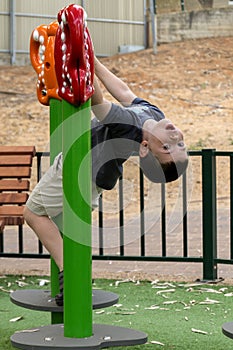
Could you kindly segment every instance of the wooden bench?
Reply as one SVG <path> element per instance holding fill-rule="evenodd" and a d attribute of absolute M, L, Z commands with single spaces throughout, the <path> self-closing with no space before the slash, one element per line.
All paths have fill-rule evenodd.
<path fill-rule="evenodd" d="M 2 234 L 6 225 L 13 225 L 18 226 L 19 237 L 22 241 L 22 226 L 24 223 L 24 219 L 23 214 L 24 206 L 29 196 L 28 192 L 30 187 L 30 181 L 33 157 L 36 155 L 36 151 L 34 146 L 0 146 L 0 251 L 3 250 L 3 236 Z"/>

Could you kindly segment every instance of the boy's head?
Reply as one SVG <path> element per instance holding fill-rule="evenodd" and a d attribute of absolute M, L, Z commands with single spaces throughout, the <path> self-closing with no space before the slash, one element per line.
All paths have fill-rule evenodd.
<path fill-rule="evenodd" d="M 140 146 L 140 164 L 144 173 L 150 181 L 161 183 L 170 182 L 175 180 L 186 171 L 188 163 L 188 156 L 182 132 L 172 124 L 170 120 L 166 119 L 162 119 L 161 121 L 150 125 L 150 131 L 146 130 L 144 134 L 144 138 Z"/>

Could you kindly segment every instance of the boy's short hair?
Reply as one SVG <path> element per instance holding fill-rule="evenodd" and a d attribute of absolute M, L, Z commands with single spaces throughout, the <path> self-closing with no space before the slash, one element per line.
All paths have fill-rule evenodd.
<path fill-rule="evenodd" d="M 145 157 L 140 157 L 140 166 L 144 174 L 151 182 L 158 183 L 165 183 L 174 181 L 180 177 L 186 170 L 188 165 L 188 157 L 183 161 L 172 161 L 165 163 L 160 163 L 156 157 L 149 151 L 148 155 Z"/>

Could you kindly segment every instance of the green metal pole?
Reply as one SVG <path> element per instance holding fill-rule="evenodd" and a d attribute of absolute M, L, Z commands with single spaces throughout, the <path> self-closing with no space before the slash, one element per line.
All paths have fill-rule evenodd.
<path fill-rule="evenodd" d="M 64 337 L 82 338 L 92 336 L 92 288 L 91 267 L 92 263 L 91 240 L 91 171 L 90 138 L 91 115 L 90 112 L 90 100 L 79 107 L 76 107 L 63 100 L 62 102 L 63 110 L 63 189 L 64 193 L 63 208 L 63 226 L 64 270 Z"/>
<path fill-rule="evenodd" d="M 50 164 L 52 164 L 55 158 L 62 150 L 62 105 L 61 101 L 51 98 L 50 101 Z M 59 289 L 58 274 L 59 270 L 56 264 L 51 257 L 50 263 L 51 279 L 51 296 L 54 297 L 59 293 Z M 63 313 L 53 312 L 51 314 L 51 323 L 54 324 L 63 323 Z M 62 218 L 59 215 L 59 218 L 55 218 L 54 221 L 59 228 L 60 231 L 62 231 L 61 224 L 58 220 Z"/>
<path fill-rule="evenodd" d="M 203 280 L 215 280 L 217 277 L 217 265 L 215 261 L 217 256 L 217 235 L 216 202 L 216 164 L 215 149 L 203 149 L 202 152 L 202 191 L 203 199 L 202 197 L 203 206 L 202 210 L 203 218 Z"/>

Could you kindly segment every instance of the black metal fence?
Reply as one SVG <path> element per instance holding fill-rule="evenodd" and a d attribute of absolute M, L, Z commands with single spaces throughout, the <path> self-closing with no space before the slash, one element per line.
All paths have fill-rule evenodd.
<path fill-rule="evenodd" d="M 198 151 L 190 151 L 190 158 L 191 170 L 187 171 L 178 182 L 166 185 L 149 185 L 139 168 L 138 175 L 138 184 L 132 186 L 131 180 L 123 175 L 119 182 L 117 190 L 104 192 L 100 199 L 98 211 L 93 213 L 93 260 L 161 261 L 166 262 L 176 262 L 199 263 L 203 264 L 203 280 L 215 280 L 218 276 L 218 264 L 233 264 L 233 152 L 216 151 L 215 149 L 205 149 Z M 7 236 L 13 234 L 6 229 L 0 240 L 0 257 L 11 258 L 29 258 L 48 259 L 49 255 L 35 238 L 34 233 L 30 233 L 28 228 L 25 224 L 22 236 L 15 237 L 14 245 L 7 243 Z M 41 177 L 41 160 L 49 153 L 37 153 L 37 178 Z M 24 246 L 30 241 L 35 243 L 29 245 L 25 250 Z M 132 199 L 135 203 L 131 208 Z"/>

